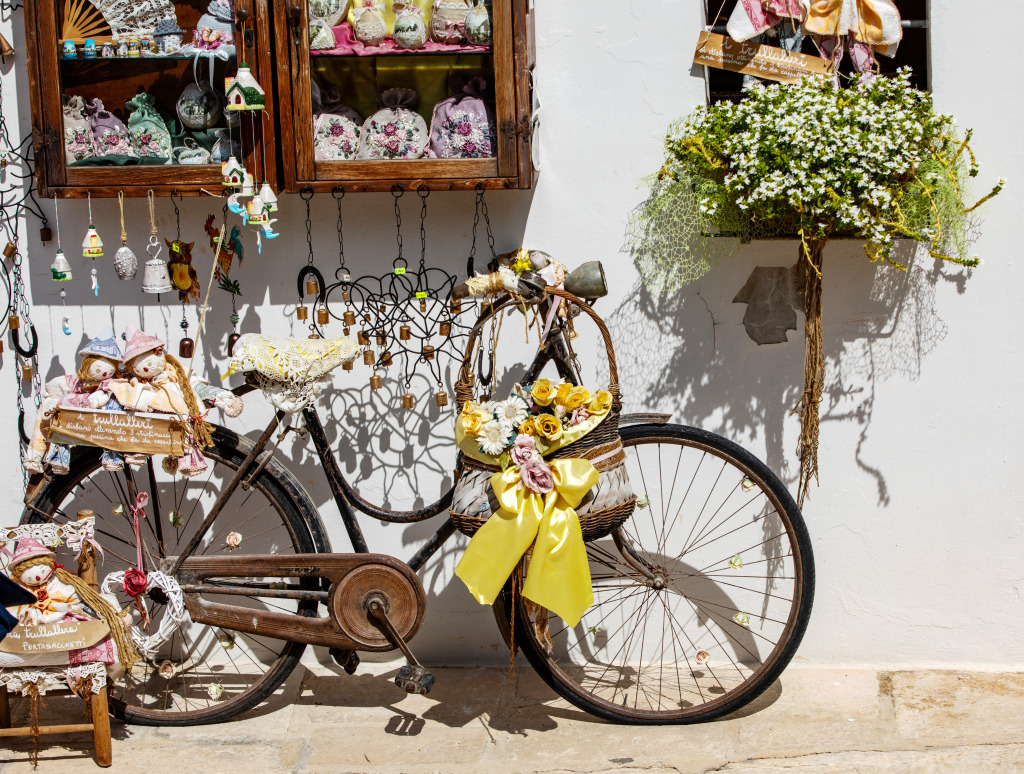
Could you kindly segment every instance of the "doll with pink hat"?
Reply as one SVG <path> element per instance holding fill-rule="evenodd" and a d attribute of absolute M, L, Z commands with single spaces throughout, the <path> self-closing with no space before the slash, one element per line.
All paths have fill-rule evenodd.
<path fill-rule="evenodd" d="M 121 365 L 126 377 L 107 380 L 100 387 L 110 391 L 122 406 L 129 411 L 155 412 L 176 414 L 191 425 L 193 433 L 193 445 L 183 457 L 165 460 L 164 466 L 170 473 L 179 472 L 185 477 L 197 475 L 207 470 L 207 464 L 199 448 L 211 443 L 209 424 L 205 423 L 199 401 L 183 367 L 174 357 L 166 353 L 163 341 L 129 325 L 125 333 L 126 345 Z"/>
<path fill-rule="evenodd" d="M 126 621 L 120 612 L 116 598 L 100 595 L 88 582 L 56 565 L 54 553 L 35 538 L 27 537 L 20 540 L 7 568 L 13 580 L 34 596 L 34 602 L 18 606 L 14 611 L 21 625 L 31 626 L 60 622 L 87 621 L 101 619 L 107 623 L 111 634 L 97 645 L 89 648 L 88 658 L 112 664 L 119 661 L 126 670 L 138 659 L 138 654 L 130 642 Z M 72 651 L 68 657 L 74 662 L 76 653 Z"/>
<path fill-rule="evenodd" d="M 46 466 L 55 474 L 62 475 L 68 472 L 71 453 L 67 446 L 60 444 L 48 445 L 42 430 L 48 415 L 58 406 L 73 408 L 118 410 L 122 407 L 103 384 L 116 377 L 122 356 L 112 329 L 108 327 L 78 351 L 82 361 L 77 373 L 56 377 L 48 382 L 45 389 L 46 395 L 39 409 L 28 450 L 22 461 L 26 469 L 34 473 L 41 473 Z M 109 471 L 123 468 L 123 457 L 116 452 L 105 451 L 102 458 L 103 467 Z"/>

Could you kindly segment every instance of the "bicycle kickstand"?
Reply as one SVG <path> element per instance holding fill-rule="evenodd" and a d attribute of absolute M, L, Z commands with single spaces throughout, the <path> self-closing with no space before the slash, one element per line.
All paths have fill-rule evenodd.
<path fill-rule="evenodd" d="M 409 663 L 401 668 L 395 678 L 395 684 L 408 693 L 423 694 L 429 693 L 435 682 L 434 676 L 420 664 L 389 618 L 387 612 L 387 602 L 383 595 L 371 594 L 365 603 L 366 609 L 375 624 L 390 641 L 402 651 Z"/>

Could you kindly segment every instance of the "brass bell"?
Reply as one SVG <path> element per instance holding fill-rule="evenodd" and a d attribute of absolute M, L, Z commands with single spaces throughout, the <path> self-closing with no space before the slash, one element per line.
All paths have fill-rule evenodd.
<path fill-rule="evenodd" d="M 349 291 L 346 290 L 342 292 L 342 297 L 343 301 L 348 302 L 350 299 L 350 295 Z"/>
<path fill-rule="evenodd" d="M 400 340 L 405 341 L 410 340 L 411 336 L 411 328 L 407 325 L 401 325 L 399 331 L 399 336 Z"/>
<path fill-rule="evenodd" d="M 31 380 L 34 372 L 32 364 L 26 364 L 22 366 L 22 380 Z"/>
<path fill-rule="evenodd" d="M 467 378 L 466 382 L 467 386 L 471 388 L 475 386 L 475 374 L 470 373 Z"/>
<path fill-rule="evenodd" d="M 304 306 L 299 306 L 296 310 L 296 315 L 298 320 L 303 321 L 307 320 L 308 316 L 308 308 Z"/>
<path fill-rule="evenodd" d="M 40 241 L 45 244 L 53 239 L 52 230 L 48 227 L 42 227 L 40 230 Z"/>
<path fill-rule="evenodd" d="M 228 354 L 230 358 L 233 354 L 233 350 L 237 342 L 241 336 L 236 332 L 234 332 L 228 336 Z"/>
<path fill-rule="evenodd" d="M 412 394 L 407 391 L 402 398 L 402 403 L 403 409 L 408 410 L 414 408 L 414 398 Z"/>
<path fill-rule="evenodd" d="M 435 396 L 436 405 L 441 408 L 447 407 L 448 403 L 448 394 L 444 391 L 439 391 Z"/>
<path fill-rule="evenodd" d="M 359 345 L 364 346 L 369 345 L 369 338 L 365 330 L 360 330 L 357 334 L 357 341 Z"/>
<path fill-rule="evenodd" d="M 310 278 L 306 280 L 306 294 L 312 296 L 317 296 L 319 293 L 319 289 L 318 284 L 315 279 Z"/>
<path fill-rule="evenodd" d="M 328 309 L 325 307 L 319 307 L 317 310 L 317 320 L 318 324 L 323 325 L 328 324 L 330 317 Z"/>
<path fill-rule="evenodd" d="M 376 362 L 376 358 L 375 354 L 372 350 L 368 349 L 364 351 L 363 356 L 363 360 L 364 364 L 368 365 L 372 365 Z"/>
<path fill-rule="evenodd" d="M 379 331 L 376 335 L 376 342 L 378 346 L 384 345 L 385 341 L 385 336 Z"/>
<path fill-rule="evenodd" d="M 349 327 L 344 327 L 343 330 L 343 334 L 344 336 L 348 336 L 352 333 Z"/>
<path fill-rule="evenodd" d="M 421 312 L 426 312 L 427 310 L 427 304 L 426 299 L 421 298 L 419 301 L 419 308 Z"/>
<path fill-rule="evenodd" d="M 439 330 L 440 335 L 446 337 L 450 335 L 451 331 L 451 324 L 448 320 L 444 322 L 440 323 Z"/>
<path fill-rule="evenodd" d="M 354 367 L 353 360 L 347 360 L 342 365 L 342 369 L 346 371 L 352 371 Z"/>
<path fill-rule="evenodd" d="M 0 340 L 0 353 L 1 355 L 4 351 L 4 346 L 2 340 Z"/>
<path fill-rule="evenodd" d="M 362 316 L 364 321 L 367 323 L 371 323 L 371 317 L 367 314 L 365 312 Z"/>
<path fill-rule="evenodd" d="M 308 339 L 312 340 L 319 339 L 321 338 L 316 332 L 309 334 Z"/>
<path fill-rule="evenodd" d="M 371 389 L 376 390 L 381 389 L 382 385 L 382 378 L 378 374 L 374 373 L 370 378 L 370 385 Z"/>
<path fill-rule="evenodd" d="M 422 354 L 425 359 L 429 361 L 434 359 L 434 347 L 429 345 L 425 345 L 422 350 Z"/>
<path fill-rule="evenodd" d="M 385 367 L 388 367 L 392 365 L 393 361 L 391 353 L 386 351 L 381 354 L 380 360 L 380 364 Z"/>
<path fill-rule="evenodd" d="M 461 313 L 462 307 L 462 299 L 451 299 L 449 304 L 450 310 L 453 315 L 457 315 Z"/>
<path fill-rule="evenodd" d="M 353 311 L 349 309 L 344 312 L 343 317 L 343 322 L 346 327 L 353 326 L 355 323 L 355 315 Z"/>
<path fill-rule="evenodd" d="M 13 314 L 9 316 L 8 323 L 8 327 L 12 330 L 16 330 L 20 328 L 20 316 Z"/>
<path fill-rule="evenodd" d="M 8 259 L 12 259 L 16 253 L 17 249 L 16 245 L 12 242 L 8 242 L 3 250 L 3 255 Z"/>
<path fill-rule="evenodd" d="M 379 308 L 381 313 L 385 313 L 387 310 L 387 308 L 386 304 L 381 303 Z"/>
<path fill-rule="evenodd" d="M 184 358 L 192 358 L 194 354 L 194 340 L 189 337 L 184 337 L 179 344 L 179 357 Z"/>

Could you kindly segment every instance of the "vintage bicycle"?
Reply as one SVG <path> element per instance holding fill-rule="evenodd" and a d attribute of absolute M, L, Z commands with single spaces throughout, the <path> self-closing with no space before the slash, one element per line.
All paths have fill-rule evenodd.
<path fill-rule="evenodd" d="M 425 616 L 426 596 L 418 574 L 457 530 L 448 515 L 452 490 L 418 511 L 393 511 L 367 501 L 341 471 L 314 403 L 292 417 L 280 409 L 255 440 L 215 425 L 207 474 L 195 480 L 176 477 L 150 459 L 142 469 L 110 472 L 101 468 L 99 448 L 75 447 L 69 473 L 49 480 L 24 510 L 23 522 L 72 521 L 83 508 L 96 513 L 98 537 L 107 551 L 104 572 L 134 567 L 137 547 L 129 507 L 145 491 L 150 502 L 139 530 L 145 565 L 179 586 L 188 612 L 160 645 L 109 689 L 113 713 L 131 723 L 176 726 L 224 721 L 257 706 L 277 690 L 297 665 L 307 644 L 327 647 L 336 662 L 350 674 L 358 668 L 360 652 L 401 651 L 408 661 L 394 680 L 407 691 L 427 693 L 434 679 L 409 646 Z M 810 540 L 802 516 L 786 488 L 764 463 L 733 442 L 703 430 L 670 423 L 665 415 L 621 415 L 620 432 L 638 508 L 624 524 L 587 544 L 595 603 L 573 628 L 525 603 L 511 580 L 493 606 L 499 630 L 555 692 L 579 708 L 606 720 L 642 724 L 709 721 L 739 709 L 768 689 L 791 660 L 807 626 L 813 598 L 814 570 Z M 275 455 L 276 444 L 290 431 L 309 438 L 338 508 L 352 551 L 333 554 L 319 511 L 298 479 Z M 406 525 L 437 518 L 439 527 L 407 560 L 370 552 L 356 513 L 387 523 Z M 579 384 L 563 320 L 559 319 L 521 382 L 531 383 L 550 362 L 565 379 Z M 153 584 L 145 596 L 155 626 L 172 612 L 166 585 Z M 513 301 L 507 294 L 486 305 L 470 336 Z M 553 297 L 534 285 L 515 294 L 547 308 Z M 259 374 L 250 374 L 235 394 L 253 392 Z M 599 291 L 589 300 L 569 299 L 589 313 Z M 244 544 L 232 551 L 230 535 L 244 535 Z M 469 377 L 469 350 L 460 378 Z"/>

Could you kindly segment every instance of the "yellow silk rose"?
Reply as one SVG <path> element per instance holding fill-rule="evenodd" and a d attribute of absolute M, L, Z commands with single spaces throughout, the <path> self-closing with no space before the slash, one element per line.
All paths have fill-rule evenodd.
<path fill-rule="evenodd" d="M 521 434 L 532 435 L 536 435 L 538 431 L 535 418 L 531 417 L 520 424 L 518 431 Z"/>
<path fill-rule="evenodd" d="M 555 391 L 548 379 L 543 378 L 536 381 L 531 390 L 531 396 L 535 404 L 542 406 L 546 406 L 550 405 L 555 395 Z"/>
<path fill-rule="evenodd" d="M 468 401 L 464 406 L 461 417 L 463 428 L 467 436 L 478 437 L 482 426 L 483 418 L 476 405 Z"/>
<path fill-rule="evenodd" d="M 573 386 L 568 383 L 564 382 L 559 384 L 557 388 L 554 400 L 555 404 L 567 407 L 567 399 L 573 387 Z"/>
<path fill-rule="evenodd" d="M 546 414 L 540 414 L 535 420 L 538 434 L 547 440 L 552 442 L 561 437 L 563 431 L 562 424 L 558 419 L 553 416 Z"/>
<path fill-rule="evenodd" d="M 606 390 L 599 390 L 591 399 L 589 405 L 590 414 L 599 414 L 607 412 L 610 408 L 612 401 L 612 396 L 610 392 Z"/>
<path fill-rule="evenodd" d="M 585 387 L 579 386 L 574 386 L 569 392 L 562 403 L 569 411 L 574 410 L 584 405 L 591 397 L 589 392 Z"/>

